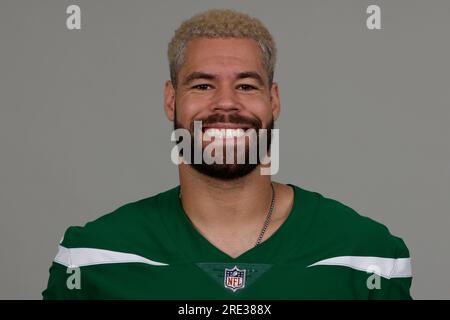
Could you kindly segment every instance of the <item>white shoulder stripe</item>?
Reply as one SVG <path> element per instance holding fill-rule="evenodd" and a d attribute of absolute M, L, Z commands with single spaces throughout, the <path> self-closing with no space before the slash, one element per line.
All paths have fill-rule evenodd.
<path fill-rule="evenodd" d="M 93 248 L 66 248 L 60 245 L 59 249 L 54 261 L 67 267 L 78 267 L 102 264 L 123 263 L 143 263 L 156 266 L 168 266 L 168 264 L 163 263 L 150 260 L 141 256 L 133 254 Z"/>
<path fill-rule="evenodd" d="M 411 262 L 411 258 L 397 258 L 399 259 L 377 257 L 359 256 L 339 256 L 319 261 L 307 267 L 322 265 L 345 266 L 356 270 L 373 273 L 377 274 L 388 279 L 393 278 L 412 277 Z"/>

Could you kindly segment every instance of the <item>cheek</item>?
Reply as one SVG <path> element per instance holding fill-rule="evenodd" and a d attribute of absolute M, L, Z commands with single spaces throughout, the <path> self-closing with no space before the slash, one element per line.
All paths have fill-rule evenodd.
<path fill-rule="evenodd" d="M 252 97 L 254 98 L 250 99 L 243 104 L 248 107 L 246 107 L 246 111 L 250 113 L 252 116 L 257 118 L 261 120 L 265 128 L 268 125 L 272 118 L 273 117 L 271 104 L 269 99 L 267 99 L 264 97 Z"/>
<path fill-rule="evenodd" d="M 190 96 L 184 96 L 177 99 L 176 106 L 176 111 L 177 121 L 184 125 L 186 128 L 193 120 L 193 119 L 197 118 L 199 113 L 206 108 L 205 99 L 199 99 L 198 97 Z"/>

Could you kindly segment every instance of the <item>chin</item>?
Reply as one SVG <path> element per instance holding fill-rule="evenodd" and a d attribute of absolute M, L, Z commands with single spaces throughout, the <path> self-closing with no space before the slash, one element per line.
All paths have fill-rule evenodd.
<path fill-rule="evenodd" d="M 207 164 L 201 163 L 203 164 L 191 164 L 192 167 L 197 171 L 209 177 L 217 179 L 226 181 L 240 178 L 246 176 L 252 172 L 257 168 L 258 164 Z"/>

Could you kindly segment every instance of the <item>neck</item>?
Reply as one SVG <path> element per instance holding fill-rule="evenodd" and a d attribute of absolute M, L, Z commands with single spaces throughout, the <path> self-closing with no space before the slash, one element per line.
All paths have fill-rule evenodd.
<path fill-rule="evenodd" d="M 260 174 L 259 166 L 248 175 L 237 179 L 227 181 L 211 178 L 200 173 L 188 165 L 181 164 L 179 169 L 183 208 L 188 216 L 195 225 L 214 230 L 215 229 L 221 230 L 225 227 L 236 232 L 248 230 L 251 228 L 260 228 L 265 218 L 270 207 L 272 195 L 271 182 L 271 176 Z"/>

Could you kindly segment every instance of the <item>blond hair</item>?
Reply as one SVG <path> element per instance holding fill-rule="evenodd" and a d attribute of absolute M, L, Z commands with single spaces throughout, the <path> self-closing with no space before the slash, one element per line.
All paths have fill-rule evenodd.
<path fill-rule="evenodd" d="M 188 42 L 195 38 L 247 38 L 255 40 L 261 49 L 263 64 L 266 70 L 270 85 L 272 84 L 276 59 L 276 45 L 270 33 L 261 21 L 246 14 L 232 10 L 224 10 L 214 9 L 198 14 L 183 22 L 176 31 L 168 46 L 168 57 L 170 69 L 170 75 L 172 83 L 176 87 L 178 73 L 184 63 L 185 57 L 185 50 Z"/>

